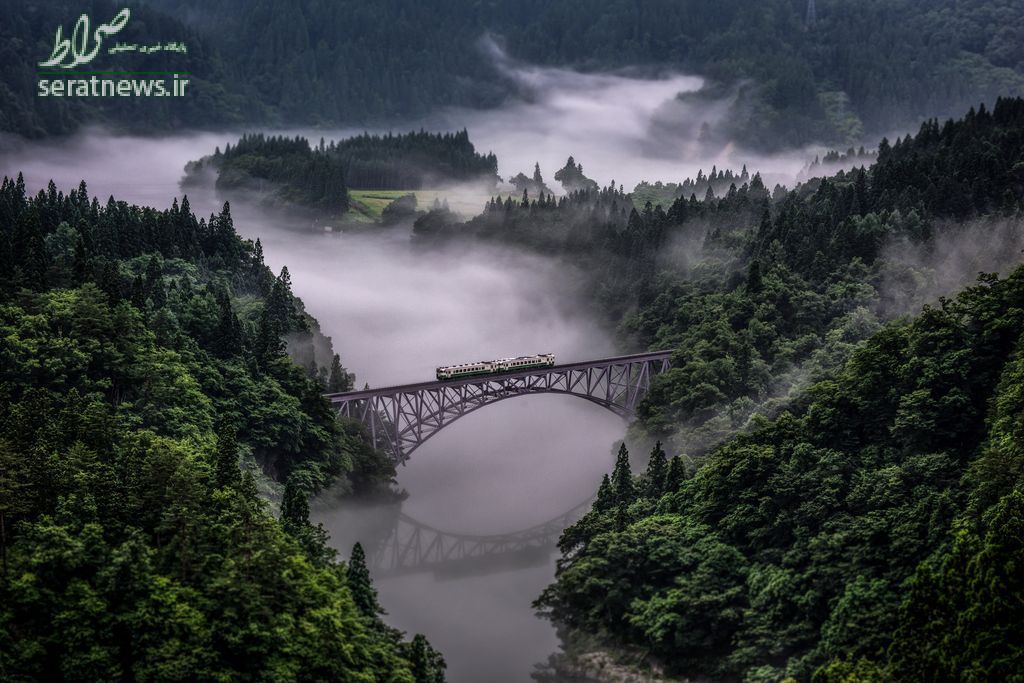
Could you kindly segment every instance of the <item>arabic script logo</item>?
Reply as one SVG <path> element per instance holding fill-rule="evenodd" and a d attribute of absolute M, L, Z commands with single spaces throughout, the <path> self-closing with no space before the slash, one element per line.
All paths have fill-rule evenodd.
<path fill-rule="evenodd" d="M 70 39 L 64 38 L 62 26 L 57 27 L 53 49 L 48 59 L 38 64 L 43 67 L 55 67 L 70 69 L 81 64 L 87 64 L 93 60 L 101 48 L 103 39 L 120 31 L 127 23 L 130 16 L 130 9 L 126 8 L 120 11 L 111 22 L 99 25 L 94 31 L 90 32 L 90 20 L 87 14 L 82 14 L 78 19 Z M 90 39 L 93 43 L 90 50 Z"/>

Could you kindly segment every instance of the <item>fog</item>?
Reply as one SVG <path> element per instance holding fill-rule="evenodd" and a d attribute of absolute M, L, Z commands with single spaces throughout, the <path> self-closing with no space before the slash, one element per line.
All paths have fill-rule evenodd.
<path fill-rule="evenodd" d="M 941 297 L 953 296 L 960 290 L 975 283 L 980 273 L 1007 274 L 1024 260 L 1024 222 L 1015 217 L 994 218 L 986 217 L 958 224 L 950 221 L 936 221 L 933 227 L 933 239 L 924 245 L 904 239 L 891 239 L 884 245 L 882 257 L 885 262 L 880 287 L 883 315 L 890 317 L 917 313 L 924 304 L 933 304 Z"/>
<path fill-rule="evenodd" d="M 752 172 L 760 171 L 768 183 L 790 183 L 817 151 L 813 149 L 795 150 L 791 153 L 769 157 L 741 149 L 731 142 L 712 144 L 702 138 L 701 130 L 705 123 L 713 129 L 728 115 L 732 97 L 716 99 L 695 95 L 705 83 L 699 76 L 663 71 L 638 76 L 634 69 L 611 73 L 583 73 L 569 69 L 526 64 L 513 59 L 488 37 L 480 43 L 484 57 L 493 61 L 500 73 L 517 85 L 518 93 L 498 111 L 448 110 L 426 121 L 435 127 L 466 128 L 478 149 L 494 151 L 499 158 L 499 173 L 506 178 L 521 172 L 531 175 L 535 162 L 539 162 L 545 179 L 554 190 L 562 191 L 552 177 L 571 155 L 584 166 L 584 173 L 603 186 L 613 180 L 631 190 L 640 180 L 672 182 L 695 176 L 699 168 L 707 172 L 713 166 L 738 169 L 745 163 Z"/>
<path fill-rule="evenodd" d="M 231 203 L 236 229 L 243 237 L 260 238 L 270 267 L 289 266 L 294 288 L 359 382 L 377 386 L 430 379 L 436 365 L 528 353 L 552 352 L 562 362 L 614 354 L 609 334 L 585 309 L 578 276 L 547 258 L 485 247 L 418 250 L 402 230 L 327 233 L 243 201 Z M 698 91 L 703 81 L 693 75 L 664 73 L 642 79 L 630 73 L 587 74 L 514 62 L 490 42 L 483 47 L 505 76 L 517 84 L 519 94 L 498 111 L 451 110 L 395 128 L 467 129 L 479 152 L 495 151 L 503 177 L 531 171 L 538 160 L 549 186 L 570 153 L 597 182 L 677 181 L 713 165 L 762 171 L 767 183 L 790 183 L 814 152 L 802 150 L 769 159 L 747 154 L 730 144 L 711 149 L 701 139 L 701 127 L 725 115 L 729 102 L 677 96 Z M 558 517 L 594 493 L 601 476 L 613 467 L 612 446 L 626 433 L 623 421 L 595 405 L 568 397 L 534 396 L 506 400 L 459 420 L 419 448 L 397 478 L 408 494 L 400 511 L 420 523 L 452 533 L 497 534 L 520 530 Z M 479 567 L 461 566 L 457 575 L 438 569 L 376 580 L 389 624 L 412 633 L 423 632 L 447 656 L 450 681 L 527 681 L 534 664 L 544 661 L 559 647 L 551 624 L 534 616 L 530 603 L 554 577 L 554 554 L 539 553 L 531 557 L 499 557 Z M 42 143 L 0 139 L 0 174 L 24 173 L 29 192 L 36 192 L 52 178 L 63 191 L 85 179 L 91 194 L 162 208 L 182 194 L 178 185 L 185 164 L 235 140 L 243 131 L 140 138 L 92 130 L 64 140 Z M 328 491 L 312 507 L 344 557 L 357 539 L 370 548 L 391 531 L 396 506 L 342 504 Z M 188 188 L 191 205 L 200 216 L 219 210 L 222 200 L 209 188 Z M 286 131 L 304 133 L 313 140 L 354 131 Z M 473 196 L 466 206 L 482 206 L 482 196 Z"/>
<path fill-rule="evenodd" d="M 514 85 L 515 92 L 501 108 L 488 110 L 452 108 L 392 126 L 334 129 L 287 129 L 286 134 L 302 134 L 311 140 L 344 138 L 365 131 L 373 133 L 400 132 L 422 128 L 429 130 L 467 130 L 478 153 L 494 152 L 498 158 L 498 173 L 506 180 L 520 172 L 530 176 L 538 162 L 547 185 L 557 192 L 563 191 L 553 177 L 571 154 L 583 167 L 584 173 L 604 187 L 612 180 L 630 190 L 640 181 L 678 182 L 716 165 L 720 169 L 732 168 L 738 172 L 745 163 L 752 174 L 759 171 L 770 189 L 775 183 L 791 186 L 803 169 L 827 148 L 817 145 L 770 156 L 743 149 L 731 142 L 710 142 L 701 135 L 704 124 L 716 129 L 729 113 L 733 97 L 712 98 L 699 93 L 705 81 L 699 76 L 675 72 L 628 69 L 610 73 L 586 73 L 570 69 L 529 64 L 512 59 L 490 36 L 480 41 L 481 58 L 492 61 L 499 74 Z M 481 206 L 479 190 L 471 192 L 475 208 Z"/>
<path fill-rule="evenodd" d="M 437 364 L 550 351 L 561 361 L 600 357 L 615 352 L 606 331 L 585 313 L 576 276 L 546 258 L 487 248 L 422 251 L 411 245 L 407 231 L 382 231 L 353 234 L 323 233 L 241 201 L 231 205 L 237 232 L 262 241 L 267 262 L 273 269 L 288 265 L 295 290 L 361 384 L 381 385 L 430 379 Z M 407 466 L 400 468 L 398 482 L 409 494 L 400 510 L 426 525 L 456 533 L 494 534 L 520 530 L 557 517 L 594 493 L 601 476 L 613 466 L 612 445 L 626 433 L 623 420 L 595 405 L 569 397 L 535 396 L 506 400 L 457 421 L 418 449 Z M 450 681 L 522 681 L 559 646 L 552 625 L 536 616 L 529 604 L 554 577 L 554 553 L 540 553 L 523 567 L 523 557 L 496 558 L 480 570 L 463 566 L 458 577 L 428 571 L 376 581 L 390 624 L 404 631 L 425 633 L 448 659 Z M 32 194 L 52 179 L 65 191 L 85 178 L 92 194 L 165 208 L 179 194 L 178 184 L 184 164 L 234 136 L 208 134 L 148 139 L 93 133 L 58 144 L 8 144 L 0 158 L 0 174 L 12 175 L 22 170 Z M 332 542 L 346 558 L 356 539 L 372 548 L 395 514 L 394 506 L 340 505 L 329 491 L 314 505 L 315 517 L 331 531 Z M 221 199 L 208 189 L 189 189 L 191 206 L 201 215 L 220 209 Z"/>

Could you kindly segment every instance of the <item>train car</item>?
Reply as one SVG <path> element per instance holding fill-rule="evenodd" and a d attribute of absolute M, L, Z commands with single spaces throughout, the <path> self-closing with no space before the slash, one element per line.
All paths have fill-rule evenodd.
<path fill-rule="evenodd" d="M 555 366 L 555 359 L 553 354 L 540 354 L 531 356 L 524 356 L 448 366 L 436 367 L 436 379 L 441 380 L 447 380 L 525 370 L 534 368 Z"/>

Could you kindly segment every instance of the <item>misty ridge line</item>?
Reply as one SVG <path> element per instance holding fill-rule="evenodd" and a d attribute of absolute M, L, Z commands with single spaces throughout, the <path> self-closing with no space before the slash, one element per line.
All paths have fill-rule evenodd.
<path fill-rule="evenodd" d="M 728 140 L 710 142 L 706 131 L 728 116 L 731 95 L 718 99 L 680 99 L 681 94 L 698 92 L 703 84 L 702 78 L 669 72 L 654 78 L 639 78 L 621 70 L 613 73 L 583 73 L 569 69 L 531 65 L 510 58 L 490 35 L 479 40 L 480 50 L 502 74 L 522 86 L 501 108 L 489 110 L 448 109 L 404 124 L 343 130 L 264 127 L 269 133 L 284 136 L 301 135 L 315 144 L 318 139 L 347 140 L 364 133 L 386 135 L 399 131 L 436 130 L 444 132 L 467 129 L 480 149 L 497 155 L 500 175 L 507 179 L 519 172 L 529 172 L 536 161 L 549 173 L 563 165 L 565 159 L 574 155 L 586 161 L 588 175 L 600 179 L 615 178 L 631 186 L 643 180 L 675 181 L 681 177 L 695 177 L 700 168 L 738 168 L 745 164 L 760 171 L 768 184 L 789 184 L 812 157 L 826 148 L 818 146 L 800 148 L 787 153 L 767 156 L 748 151 Z"/>

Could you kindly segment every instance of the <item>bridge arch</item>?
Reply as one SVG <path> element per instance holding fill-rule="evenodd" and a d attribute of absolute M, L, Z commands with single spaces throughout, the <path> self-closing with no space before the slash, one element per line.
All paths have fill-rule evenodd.
<path fill-rule="evenodd" d="M 487 406 L 512 397 L 543 393 L 572 395 L 595 403 L 627 419 L 649 391 L 652 378 L 670 369 L 670 351 L 659 351 L 458 380 L 428 382 L 327 395 L 338 415 L 361 421 L 373 446 L 388 453 L 395 463 L 404 463 L 415 450 L 442 429 L 468 414 Z"/>

